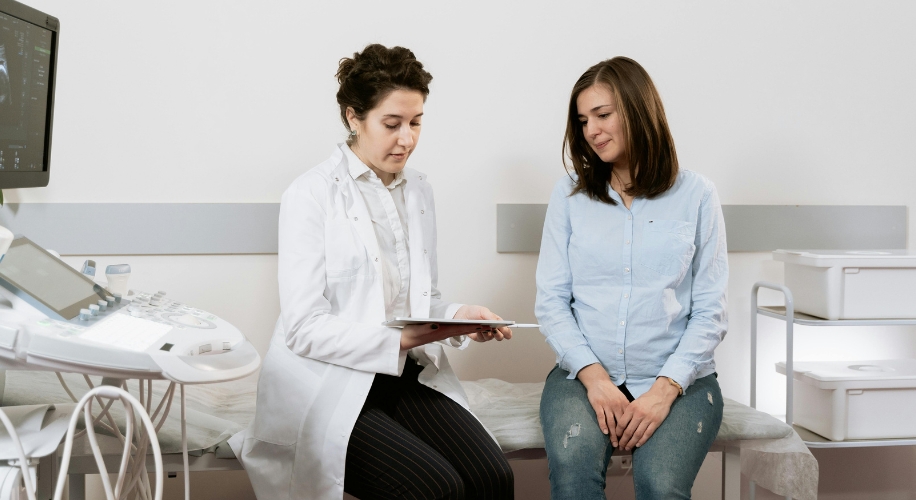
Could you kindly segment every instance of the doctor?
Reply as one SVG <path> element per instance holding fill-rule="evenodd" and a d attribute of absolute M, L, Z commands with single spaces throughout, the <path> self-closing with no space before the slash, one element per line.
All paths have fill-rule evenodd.
<path fill-rule="evenodd" d="M 512 338 L 508 327 L 486 332 L 480 327 L 427 324 L 398 329 L 381 326 L 384 321 L 400 316 L 488 320 L 500 318 L 485 307 L 444 302 L 437 289 L 436 226 L 432 189 L 423 173 L 404 167 L 417 144 L 431 76 L 408 48 L 373 45 L 339 62 L 337 98 L 349 140 L 334 149 L 330 158 L 297 178 L 282 196 L 279 226 L 279 284 L 281 312 L 260 376 L 256 416 L 243 441 L 233 440 L 233 447 L 246 469 L 259 499 L 341 499 L 345 491 L 359 498 L 494 499 L 513 498 L 513 473 L 496 442 L 469 410 L 465 394 L 445 355 L 445 346 L 463 348 L 472 340 L 480 342 Z"/>

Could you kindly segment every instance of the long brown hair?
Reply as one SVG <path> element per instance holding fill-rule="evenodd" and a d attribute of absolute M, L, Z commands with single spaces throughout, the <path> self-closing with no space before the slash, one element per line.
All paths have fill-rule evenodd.
<path fill-rule="evenodd" d="M 648 73 L 634 60 L 624 57 L 615 57 L 592 66 L 577 81 L 570 96 L 567 128 L 563 147 L 564 165 L 569 172 L 568 157 L 578 178 L 572 193 L 585 192 L 589 197 L 616 206 L 608 191 L 612 165 L 601 160 L 585 139 L 583 127 L 579 120 L 577 99 L 581 92 L 595 85 L 604 85 L 610 90 L 615 99 L 622 126 L 625 132 L 625 152 L 629 162 L 629 169 L 632 183 L 625 193 L 635 197 L 654 198 L 674 186 L 678 173 L 678 163 L 674 143 L 667 122 L 661 99 Z"/>

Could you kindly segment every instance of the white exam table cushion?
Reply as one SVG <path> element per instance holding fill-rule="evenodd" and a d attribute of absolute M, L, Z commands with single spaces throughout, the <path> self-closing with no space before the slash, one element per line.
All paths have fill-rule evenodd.
<path fill-rule="evenodd" d="M 806 446 L 790 426 L 771 416 L 726 398 L 723 419 L 716 442 L 740 447 L 741 472 L 758 484 L 776 493 L 803 500 L 816 499 L 818 470 L 817 463 Z M 462 383 L 472 410 L 497 439 L 504 452 L 543 448 L 544 440 L 539 418 L 539 405 L 544 383 L 509 383 L 495 378 Z M 240 380 L 222 383 L 186 386 L 188 409 L 188 449 L 197 454 L 215 450 L 218 457 L 234 458 L 230 447 L 223 444 L 228 438 L 246 428 L 253 418 L 256 399 L 257 378 L 256 374 Z M 8 371 L 3 405 L 54 403 L 70 403 L 69 399 L 53 372 Z M 163 453 L 180 453 L 181 445 L 179 394 L 177 388 L 168 420 L 158 434 Z M 64 374 L 65 379 L 78 398 L 87 391 L 87 387 L 80 374 Z M 154 401 L 158 401 L 169 383 L 154 380 Z M 136 380 L 129 382 L 130 393 L 138 395 Z M 94 383 L 98 383 L 98 377 L 93 377 Z"/>
<path fill-rule="evenodd" d="M 778 494 L 801 500 L 817 500 L 818 463 L 804 443 L 790 426 L 770 415 L 725 398 L 723 418 L 715 443 L 739 447 L 742 473 L 758 484 Z M 510 383 L 496 379 L 484 379 L 473 382 L 462 382 L 473 412 L 494 435 L 505 453 L 517 450 L 544 448 L 544 440 L 539 417 L 539 405 L 544 383 Z"/>
<path fill-rule="evenodd" d="M 544 383 L 511 383 L 496 379 L 484 379 L 473 382 L 462 382 L 472 410 L 489 430 L 493 433 L 504 452 L 533 448 L 543 448 L 545 444 L 539 417 L 539 405 Z M 752 439 L 776 439 L 783 438 L 793 433 L 792 428 L 781 421 L 767 414 L 740 404 L 724 397 L 725 406 L 722 425 L 717 436 L 717 441 L 734 441 Z"/>
<path fill-rule="evenodd" d="M 539 405 L 544 383 L 511 383 L 496 379 L 484 379 L 470 382 L 462 382 L 472 410 L 489 430 L 493 433 L 504 452 L 533 448 L 544 448 L 544 441 L 539 416 Z M 185 386 L 188 403 L 188 450 L 208 450 L 246 427 L 253 418 L 256 398 L 256 375 L 230 382 Z M 776 439 L 785 437 L 792 433 L 791 427 L 771 416 L 725 398 L 725 409 L 722 423 L 717 437 L 717 441 L 733 441 L 755 439 Z M 8 371 L 4 405 L 72 403 L 53 372 Z M 179 393 L 177 388 L 167 422 L 158 434 L 163 453 L 180 453 Z M 81 374 L 63 374 L 72 391 L 79 397 L 86 392 L 87 386 Z M 167 388 L 169 382 L 153 381 L 154 407 Z M 129 382 L 129 391 L 139 397 L 136 380 Z M 113 405 L 112 410 L 120 415 L 120 405 Z"/>

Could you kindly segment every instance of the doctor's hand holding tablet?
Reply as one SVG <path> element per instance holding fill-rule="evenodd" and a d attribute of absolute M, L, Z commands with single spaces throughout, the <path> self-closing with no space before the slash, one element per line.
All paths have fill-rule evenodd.
<path fill-rule="evenodd" d="M 455 314 L 453 320 L 448 320 L 429 318 L 397 318 L 384 324 L 393 327 L 403 326 L 401 338 L 401 349 L 408 349 L 432 342 L 465 335 L 477 342 L 485 342 L 494 339 L 498 341 L 512 338 L 512 332 L 510 328 L 515 322 L 504 320 L 485 307 L 476 305 L 462 305 Z"/>

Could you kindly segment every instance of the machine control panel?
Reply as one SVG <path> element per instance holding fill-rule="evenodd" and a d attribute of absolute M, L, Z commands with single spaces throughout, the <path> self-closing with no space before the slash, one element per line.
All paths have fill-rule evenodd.
<path fill-rule="evenodd" d="M 185 383 L 202 383 L 239 378 L 254 372 L 260 364 L 260 356 L 239 330 L 215 314 L 172 299 L 163 290 L 154 293 L 131 290 L 124 296 L 110 290 L 107 283 L 97 283 L 24 237 L 15 239 L 0 266 L 0 298 L 5 298 L 9 305 L 0 304 L 0 317 L 7 317 L 12 337 L 0 342 L 0 360 L 25 361 L 31 368 L 78 372 L 120 378 L 163 378 Z"/>
<path fill-rule="evenodd" d="M 234 326 L 212 313 L 161 296 L 153 302 L 154 294 L 130 291 L 130 295 L 113 309 L 102 311 L 86 320 L 60 320 L 44 316 L 36 310 L 22 311 L 22 307 L 32 308 L 20 300 L 20 312 L 25 312 L 32 318 L 22 330 L 28 334 L 26 357 L 31 366 L 61 371 L 75 371 L 119 378 L 164 378 L 186 383 L 199 383 L 235 379 L 249 374 L 259 367 L 260 358 L 256 350 Z M 12 296 L 6 289 L 0 289 L 0 295 Z M 12 357 L 4 354 L 0 351 L 0 357 Z"/>
<path fill-rule="evenodd" d="M 165 292 L 150 293 L 131 290 L 127 296 L 117 303 L 112 297 L 112 306 L 106 301 L 91 305 L 87 316 L 82 315 L 74 320 L 58 320 L 46 317 L 37 320 L 35 324 L 56 330 L 57 335 L 63 337 L 78 336 L 82 339 L 137 351 L 146 350 L 172 330 L 218 330 L 218 324 L 221 320 L 214 314 L 165 297 Z M 231 350 L 233 342 L 227 340 L 214 342 L 210 341 L 194 346 L 182 354 L 197 355 Z M 175 345 L 164 341 L 160 349 L 171 351 Z"/>

